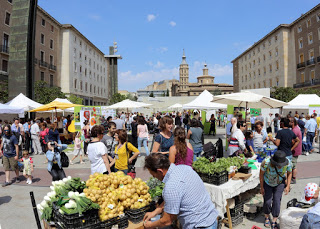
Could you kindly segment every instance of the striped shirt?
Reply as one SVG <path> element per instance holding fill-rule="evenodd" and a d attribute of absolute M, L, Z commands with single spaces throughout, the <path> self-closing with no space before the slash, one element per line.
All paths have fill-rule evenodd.
<path fill-rule="evenodd" d="M 202 181 L 198 175 L 190 166 L 184 165 L 179 165 L 171 164 L 163 180 L 165 186 L 162 195 L 165 203 L 164 207 L 164 211 L 169 214 L 177 215 L 183 229 L 203 227 L 209 227 L 215 222 L 218 216 L 218 213 L 206 190 Z"/>

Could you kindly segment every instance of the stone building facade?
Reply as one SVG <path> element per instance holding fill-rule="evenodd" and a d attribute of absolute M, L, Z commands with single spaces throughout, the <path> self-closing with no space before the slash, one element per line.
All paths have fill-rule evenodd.
<path fill-rule="evenodd" d="M 292 87 L 297 89 L 302 88 L 316 88 L 320 87 L 320 4 L 319 4 L 294 21 L 290 24 L 281 24 L 233 60 L 233 67 L 234 91 L 237 92 L 246 89 L 277 87 Z"/>
<path fill-rule="evenodd" d="M 180 64 L 179 71 L 179 81 L 174 82 L 172 86 L 172 96 L 196 96 L 200 94 L 205 90 L 207 90 L 213 93 L 224 94 L 228 94 L 233 92 L 233 85 L 227 84 L 215 84 L 214 81 L 214 76 L 210 76 L 208 70 L 207 66 L 205 63 L 203 70 L 203 75 L 197 77 L 197 81 L 198 82 L 194 83 L 189 82 L 189 66 L 187 63 L 185 53 L 183 50 L 182 63 Z"/>

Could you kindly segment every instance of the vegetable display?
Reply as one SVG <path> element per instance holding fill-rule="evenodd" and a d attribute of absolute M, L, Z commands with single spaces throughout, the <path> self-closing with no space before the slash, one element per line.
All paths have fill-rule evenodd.
<path fill-rule="evenodd" d="M 164 185 L 165 184 L 156 178 L 151 177 L 147 182 L 147 184 L 149 187 L 149 192 L 151 196 L 152 199 L 155 199 L 157 197 L 161 197 L 162 195 L 163 190 L 164 186 Z"/>
<path fill-rule="evenodd" d="M 235 166 L 239 169 L 243 164 L 245 162 L 245 158 L 243 157 L 236 157 L 220 158 L 215 162 L 209 162 L 211 161 L 206 158 L 202 157 L 192 163 L 192 167 L 198 172 L 207 174 L 211 174 L 220 173 L 224 171 L 228 171 L 230 167 L 231 166 Z"/>
<path fill-rule="evenodd" d="M 103 221 L 110 219 L 123 214 L 125 209 L 138 209 L 143 207 L 147 205 L 152 201 L 151 196 L 148 192 L 149 188 L 146 183 L 139 178 L 132 179 L 132 177 L 125 175 L 123 172 L 119 171 L 118 172 L 109 174 L 110 175 L 96 173 L 90 176 L 86 183 L 87 187 L 83 191 L 88 199 L 100 205 L 99 214 L 100 220 Z"/>

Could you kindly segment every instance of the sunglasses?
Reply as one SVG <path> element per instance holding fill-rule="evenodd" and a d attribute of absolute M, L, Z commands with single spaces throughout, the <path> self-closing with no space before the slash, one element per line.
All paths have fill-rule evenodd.
<path fill-rule="evenodd" d="M 9 130 L 4 130 L 4 132 L 9 132 Z"/>

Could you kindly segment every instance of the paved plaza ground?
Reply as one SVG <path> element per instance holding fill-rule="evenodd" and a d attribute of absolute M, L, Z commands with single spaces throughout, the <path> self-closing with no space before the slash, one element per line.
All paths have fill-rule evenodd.
<path fill-rule="evenodd" d="M 50 191 L 49 187 L 51 183 L 51 177 L 46 168 L 47 164 L 44 164 L 45 159 L 45 155 L 35 155 L 34 160 L 35 166 L 33 184 L 31 185 L 26 185 L 24 177 L 22 182 L 18 184 L 13 184 L 4 188 L 0 186 L 0 229 L 24 228 L 29 229 L 37 228 L 32 208 L 29 191 L 33 191 L 37 203 L 41 202 L 46 193 Z M 283 195 L 281 209 L 285 209 L 288 201 L 294 198 L 300 198 L 303 192 L 304 186 L 309 182 L 314 182 L 319 184 L 320 178 L 320 171 L 319 167 L 320 163 L 320 154 L 314 153 L 307 156 L 300 156 L 298 162 L 298 177 L 297 184 L 292 185 L 292 191 L 287 195 Z M 79 164 L 79 159 L 76 159 L 74 165 L 70 165 L 69 168 L 65 168 L 66 176 L 79 177 L 84 180 L 87 180 L 90 173 L 90 164 L 87 158 L 85 158 L 85 164 Z M 147 180 L 150 176 L 149 172 L 143 170 L 144 157 L 145 157 L 144 149 L 142 149 L 142 154 L 138 159 L 136 166 L 137 168 L 137 177 L 141 177 L 143 180 Z M 243 223 L 234 228 L 249 229 L 254 225 L 264 228 L 263 223 L 264 217 L 262 215 L 253 220 L 249 220 L 245 219 Z M 223 135 L 224 129 L 218 129 L 216 137 L 210 136 L 205 136 L 205 143 L 211 141 L 215 143 L 219 137 L 225 140 Z M 0 184 L 4 183 L 5 177 L 3 167 L 0 167 Z M 70 159 L 73 157 L 72 153 L 72 149 L 68 149 L 68 155 Z M 319 151 L 318 143 L 316 146 L 315 152 Z M 10 176 L 13 177 L 13 171 Z"/>

